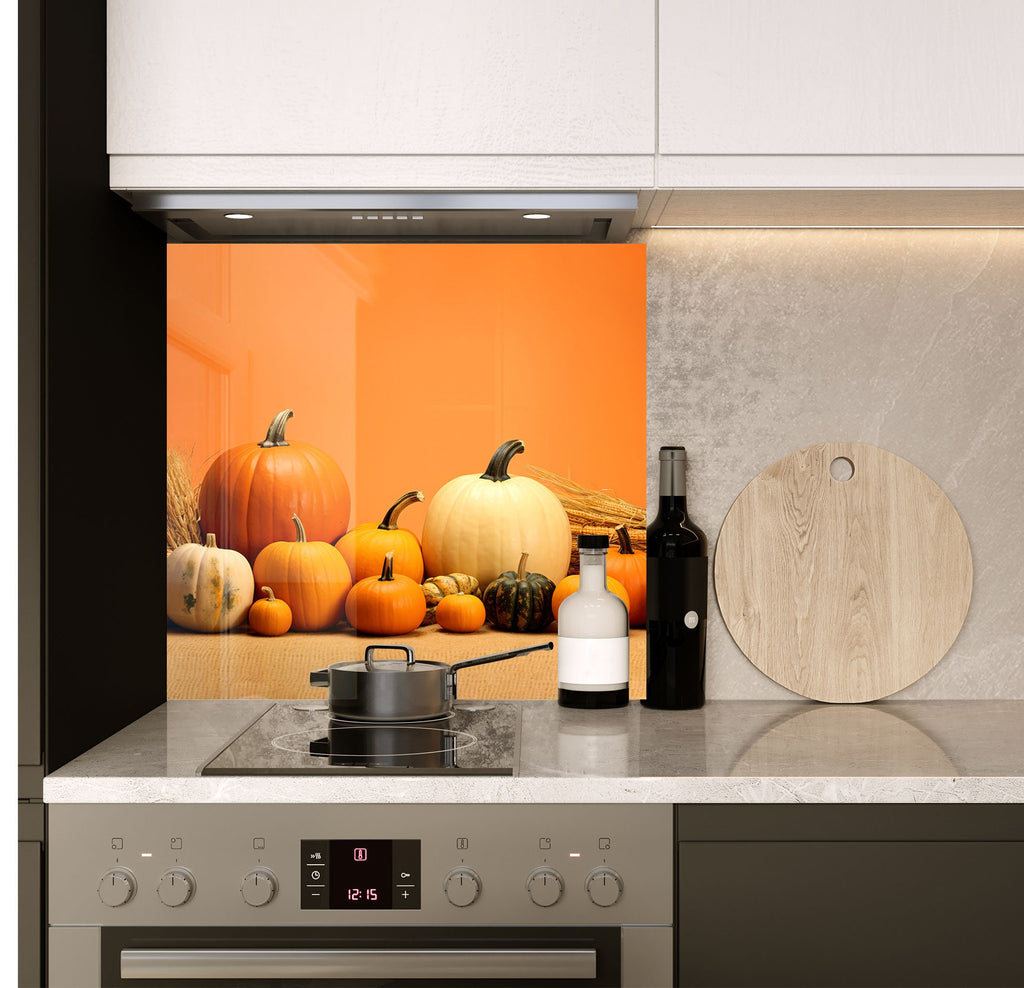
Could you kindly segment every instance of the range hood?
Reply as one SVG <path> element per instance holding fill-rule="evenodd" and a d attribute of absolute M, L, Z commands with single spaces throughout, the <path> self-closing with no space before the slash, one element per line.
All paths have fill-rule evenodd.
<path fill-rule="evenodd" d="M 620 191 L 493 192 L 391 191 L 227 191 L 119 190 L 119 194 L 131 203 L 132 209 L 165 231 L 170 242 L 343 242 L 354 241 L 429 242 L 549 242 L 608 243 L 625 241 L 637 211 L 637 193 Z"/>

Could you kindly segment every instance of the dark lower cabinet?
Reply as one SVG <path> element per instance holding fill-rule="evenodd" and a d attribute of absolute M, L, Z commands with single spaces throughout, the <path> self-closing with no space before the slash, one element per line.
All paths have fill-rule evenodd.
<path fill-rule="evenodd" d="M 886 986 L 890 988 L 1013 988 L 1024 985 L 1024 958 L 1019 943 L 1024 921 L 1024 806 L 861 806 L 684 806 L 677 808 L 677 983 L 683 987 L 812 988 Z"/>

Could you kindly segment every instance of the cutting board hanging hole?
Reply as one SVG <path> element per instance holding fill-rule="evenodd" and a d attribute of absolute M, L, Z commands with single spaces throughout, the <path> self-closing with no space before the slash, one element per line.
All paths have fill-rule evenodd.
<path fill-rule="evenodd" d="M 830 474 L 836 481 L 845 482 L 852 478 L 854 471 L 854 464 L 850 459 L 841 456 L 833 459 L 830 465 Z"/>

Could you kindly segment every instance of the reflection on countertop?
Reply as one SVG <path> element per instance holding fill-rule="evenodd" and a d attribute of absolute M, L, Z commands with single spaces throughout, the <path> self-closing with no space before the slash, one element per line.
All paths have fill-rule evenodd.
<path fill-rule="evenodd" d="M 166 703 L 49 776 L 43 788 L 47 802 L 187 801 L 528 802 L 652 801 L 665 802 L 907 802 L 911 801 L 1024 802 L 1024 701 L 886 701 L 862 705 L 826 705 L 808 701 L 714 701 L 697 711 L 648 710 L 637 703 L 604 712 L 562 708 L 552 701 L 521 701 L 522 723 L 518 774 L 499 778 L 372 777 L 198 777 L 199 768 L 268 709 L 272 700 L 197 700 Z"/>

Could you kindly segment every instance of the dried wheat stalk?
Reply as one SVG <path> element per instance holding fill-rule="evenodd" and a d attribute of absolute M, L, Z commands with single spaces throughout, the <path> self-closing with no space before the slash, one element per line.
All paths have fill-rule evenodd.
<path fill-rule="evenodd" d="M 569 573 L 577 573 L 579 568 L 578 552 L 576 538 L 580 533 L 609 535 L 612 545 L 616 544 L 614 530 L 617 525 L 625 525 L 634 549 L 638 551 L 646 551 L 646 510 L 621 499 L 607 492 L 586 488 L 555 473 L 533 466 L 531 470 L 538 480 L 555 493 L 569 518 L 573 539 Z"/>
<path fill-rule="evenodd" d="M 177 449 L 167 449 L 167 552 L 187 543 L 202 543 L 198 502 L 199 486 L 192 483 L 190 465 L 191 456 L 187 456 Z"/>

